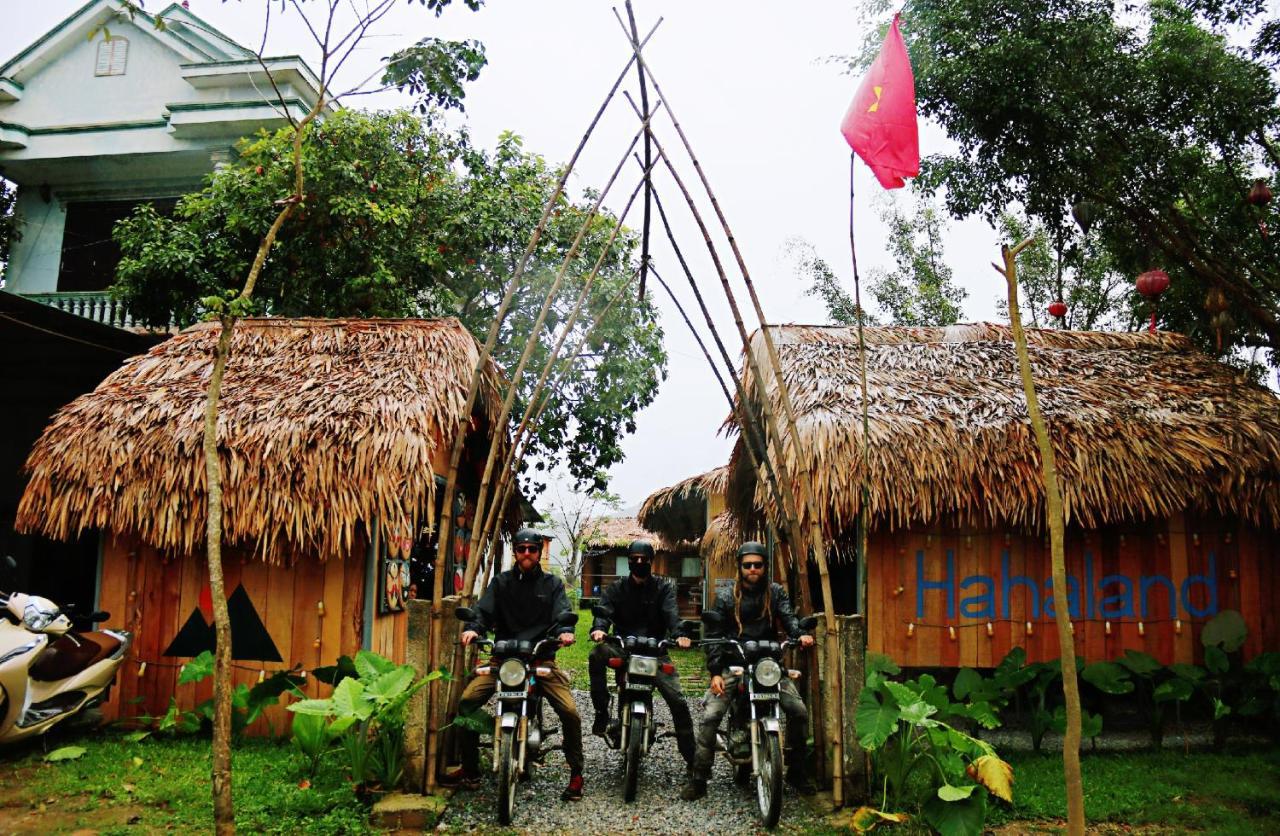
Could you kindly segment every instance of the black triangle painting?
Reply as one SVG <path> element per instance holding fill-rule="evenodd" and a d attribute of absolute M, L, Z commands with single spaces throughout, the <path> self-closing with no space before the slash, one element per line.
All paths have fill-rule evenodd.
<path fill-rule="evenodd" d="M 228 606 L 232 635 L 232 656 L 233 660 L 282 662 L 282 658 L 243 586 L 239 584 L 228 600 Z M 197 606 L 162 655 L 180 657 L 194 657 L 206 650 L 213 651 L 217 645 L 214 628 Z"/>

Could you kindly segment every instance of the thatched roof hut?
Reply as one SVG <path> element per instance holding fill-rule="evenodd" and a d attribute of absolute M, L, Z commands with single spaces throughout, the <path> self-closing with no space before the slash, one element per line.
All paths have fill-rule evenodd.
<path fill-rule="evenodd" d="M 480 354 L 476 342 L 456 319 L 410 320 L 244 319 L 236 328 L 221 400 L 219 447 L 223 465 L 224 529 L 227 544 L 250 549 L 274 564 L 301 553 L 325 559 L 351 551 L 359 530 L 375 520 L 405 537 L 434 509 L 435 477 L 466 402 L 467 384 Z M 25 467 L 31 477 L 17 515 L 19 528 L 62 540 L 96 527 L 175 554 L 200 552 L 205 535 L 205 469 L 202 451 L 204 405 L 217 324 L 196 325 L 126 363 L 93 391 L 60 410 L 34 447 Z M 490 364 L 472 426 L 485 436 L 497 410 L 498 369 Z"/>
<path fill-rule="evenodd" d="M 833 539 L 850 530 L 859 511 L 861 486 L 865 474 L 874 529 L 895 529 L 947 520 L 960 524 L 1007 525 L 1039 530 L 1045 514 L 1037 447 L 1028 417 L 1009 326 L 983 323 L 939 328 L 874 327 L 866 329 L 871 460 L 862 461 L 858 337 L 849 327 L 770 326 L 798 418 L 799 443 L 786 438 L 784 454 L 793 467 L 811 472 L 820 522 Z M 1068 522 L 1088 528 L 1128 520 L 1160 519 L 1185 510 L 1233 515 L 1257 525 L 1280 526 L 1280 398 L 1199 351 L 1184 336 L 1168 333 L 1113 333 L 1031 330 L 1027 337 L 1041 405 L 1051 430 Z M 729 507 L 743 520 L 756 520 L 764 512 L 777 520 L 770 496 L 745 463 L 740 440 L 729 476 Z M 766 394 L 781 415 L 781 405 L 758 331 L 750 345 L 766 370 L 765 382 L 745 374 L 746 395 L 754 402 Z"/>
<path fill-rule="evenodd" d="M 583 526 L 584 536 L 584 549 L 591 550 L 613 549 L 615 548 L 626 549 L 634 540 L 641 539 L 649 540 L 657 550 L 662 542 L 661 536 L 644 528 L 635 517 L 601 517 L 590 520 Z"/>
<path fill-rule="evenodd" d="M 725 494 L 729 468 L 725 465 L 707 472 L 687 478 L 669 487 L 658 490 L 649 496 L 641 506 L 637 518 L 641 525 L 672 541 L 696 541 L 702 536 L 707 526 L 707 510 L 709 497 Z"/>

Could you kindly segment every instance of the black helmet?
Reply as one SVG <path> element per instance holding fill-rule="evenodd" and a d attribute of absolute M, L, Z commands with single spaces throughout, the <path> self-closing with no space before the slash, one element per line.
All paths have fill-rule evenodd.
<path fill-rule="evenodd" d="M 737 559 L 740 564 L 745 556 L 759 556 L 768 564 L 768 549 L 764 544 L 754 541 L 747 541 L 740 546 L 737 552 Z"/>
<path fill-rule="evenodd" d="M 640 539 L 636 539 L 629 545 L 628 552 L 628 556 L 642 556 L 652 561 L 655 553 L 652 545 L 648 540 Z"/>
<path fill-rule="evenodd" d="M 544 535 L 540 532 L 534 529 L 526 527 L 517 531 L 513 539 L 513 545 L 528 544 L 534 544 L 541 548 L 544 542 Z"/>

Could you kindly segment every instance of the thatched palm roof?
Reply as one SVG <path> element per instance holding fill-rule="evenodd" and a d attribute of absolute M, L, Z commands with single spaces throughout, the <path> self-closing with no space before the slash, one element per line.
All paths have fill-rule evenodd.
<path fill-rule="evenodd" d="M 1040 528 L 1044 515 L 1039 456 L 1028 417 L 1009 326 L 980 324 L 937 328 L 866 328 L 870 424 L 870 461 L 862 461 L 859 356 L 856 330 L 847 327 L 771 326 L 798 419 L 800 443 L 784 442 L 788 462 L 811 471 L 821 524 L 832 537 L 851 529 L 859 509 L 861 476 L 866 472 L 874 526 L 894 528 L 946 520 Z M 1280 525 L 1280 399 L 1203 354 L 1179 334 L 1028 331 L 1032 368 L 1055 450 L 1068 520 L 1088 527 L 1131 519 L 1162 518 L 1186 509 L 1236 514 L 1257 524 Z M 739 440 L 730 477 L 729 504 L 743 519 L 774 510 L 767 493 L 746 467 Z M 761 382 L 746 374 L 747 398 L 758 403 Z M 756 333 L 751 348 L 769 369 L 760 333 Z M 766 388 L 779 415 L 781 406 L 771 373 Z"/>
<path fill-rule="evenodd" d="M 620 548 L 625 549 L 635 540 L 641 539 L 650 541 L 656 551 L 679 552 L 697 551 L 697 544 L 679 540 L 673 540 L 645 527 L 634 517 L 600 517 L 588 521 L 583 527 L 584 550 L 597 551 Z"/>
<path fill-rule="evenodd" d="M 658 490 L 648 497 L 639 510 L 638 519 L 645 527 L 671 540 L 695 540 L 702 536 L 706 523 L 707 496 L 725 493 L 729 468 L 725 465 L 702 474 L 687 478 L 669 487 Z"/>
<path fill-rule="evenodd" d="M 448 444 L 465 405 L 467 385 L 480 353 L 475 341 L 456 319 L 414 320 L 270 319 L 245 319 L 236 328 L 222 394 L 218 436 L 223 473 L 225 539 L 229 544 L 253 547 L 268 560 L 279 561 L 291 553 L 313 554 L 322 559 L 350 553 L 357 530 L 376 520 L 395 536 L 409 535 L 433 507 L 435 487 L 431 460 L 439 444 Z M 31 478 L 18 512 L 18 528 L 65 540 L 93 527 L 131 536 L 157 548 L 184 554 L 202 549 L 206 516 L 203 415 L 217 325 L 202 323 L 129 360 L 94 390 L 59 411 L 34 447 L 25 467 Z M 496 416 L 498 371 L 491 363 L 473 423 L 488 428 Z"/>
<path fill-rule="evenodd" d="M 734 564 L 738 547 L 747 539 L 739 518 L 731 511 L 724 511 L 711 520 L 700 542 L 700 554 L 711 566 L 730 566 Z"/>

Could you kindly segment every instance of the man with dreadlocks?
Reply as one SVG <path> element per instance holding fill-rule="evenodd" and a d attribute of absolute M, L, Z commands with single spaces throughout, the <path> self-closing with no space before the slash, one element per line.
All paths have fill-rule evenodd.
<path fill-rule="evenodd" d="M 784 587 L 769 581 L 767 549 L 762 543 L 747 541 L 737 551 L 739 574 L 732 593 L 720 592 L 712 606 L 722 619 L 720 629 L 708 631 L 707 639 L 733 637 L 743 640 L 776 640 L 780 630 L 806 648 L 813 645 L 813 637 L 803 632 Z M 683 800 L 694 800 L 705 796 L 715 750 L 717 729 L 737 691 L 739 677 L 724 673 L 731 660 L 725 645 L 712 645 L 707 648 L 707 665 L 711 680 L 702 721 L 697 730 L 697 750 L 691 777 L 680 793 Z M 790 679 L 784 677 L 779 686 L 781 707 L 787 716 L 786 731 L 788 782 L 802 794 L 812 793 L 813 786 L 808 774 L 805 753 L 808 719 L 806 706 Z"/>

